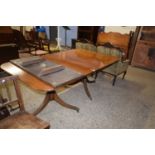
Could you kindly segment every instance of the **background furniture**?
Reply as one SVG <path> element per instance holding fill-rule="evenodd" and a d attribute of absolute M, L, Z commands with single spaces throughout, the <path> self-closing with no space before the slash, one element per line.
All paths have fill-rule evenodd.
<path fill-rule="evenodd" d="M 98 32 L 99 28 L 99 26 L 78 26 L 78 40 L 85 39 L 86 39 L 95 44 L 97 39 Z"/>
<path fill-rule="evenodd" d="M 97 50 L 95 45 L 94 45 L 90 43 L 76 42 L 76 49 L 85 49 L 90 51 L 94 51 L 95 52 Z"/>
<path fill-rule="evenodd" d="M 50 51 L 50 41 L 48 40 L 45 32 L 35 32 L 37 31 L 33 28 L 31 31 L 27 31 L 25 32 L 26 34 L 26 40 L 28 44 L 35 46 L 35 50 L 37 50 L 48 51 L 48 52 L 44 52 L 44 54 L 46 54 Z M 35 54 L 38 55 L 40 54 Z"/>
<path fill-rule="evenodd" d="M 113 85 L 114 87 L 117 76 L 123 73 L 123 80 L 126 74 L 129 63 L 129 60 L 127 60 L 128 51 L 130 42 L 130 35 L 110 32 L 108 33 L 102 32 L 98 34 L 97 43 L 97 45 L 100 45 L 97 48 L 97 52 L 103 53 L 105 55 L 117 56 L 118 57 L 120 61 L 104 69 L 103 72 L 110 74 L 113 76 L 114 76 L 113 81 Z"/>
<path fill-rule="evenodd" d="M 19 48 L 17 49 L 21 51 L 19 52 L 29 52 L 29 53 L 33 50 L 34 50 L 39 47 L 39 44 L 35 43 L 33 40 L 32 38 L 31 40 L 31 36 L 33 36 L 32 34 L 27 38 L 30 38 L 26 40 L 24 34 L 23 36 L 22 32 L 15 29 L 13 29 L 9 26 L 0 26 L 0 45 L 4 46 L 2 45 L 5 44 L 17 44 L 15 45 Z M 28 34 L 27 31 L 26 34 Z M 9 59 L 9 54 L 8 57 Z"/>
<path fill-rule="evenodd" d="M 14 39 L 13 32 L 12 28 L 9 26 L 0 26 L 0 44 L 3 44 L 14 43 Z"/>
<path fill-rule="evenodd" d="M 37 49 L 38 47 L 39 49 L 39 44 L 38 42 L 34 42 L 36 41 L 30 38 L 32 37 L 28 37 L 27 40 L 25 37 L 20 31 L 13 29 L 14 41 L 17 45 L 19 50 L 19 52 L 27 52 L 31 54 L 31 51 L 33 51 Z M 27 34 L 29 33 L 25 32 L 27 35 L 25 36 L 29 35 Z"/>
<path fill-rule="evenodd" d="M 127 58 L 128 58 L 128 54 L 130 43 L 131 35 L 129 34 L 123 34 L 116 32 L 107 32 L 109 33 L 104 32 L 100 32 L 97 37 L 97 45 L 102 45 L 106 43 L 109 43 L 115 47 L 118 48 L 124 52 L 124 56 L 122 57 Z"/>
<path fill-rule="evenodd" d="M 40 129 L 49 128 L 49 124 L 48 123 L 33 115 L 26 112 L 24 106 L 23 101 L 21 95 L 20 89 L 17 81 L 17 77 L 15 76 L 7 76 L 9 77 L 1 78 L 0 81 L 0 85 L 2 89 L 4 89 L 3 85 L 9 85 L 10 91 L 12 95 L 13 91 L 14 91 L 16 95 L 16 99 L 12 98 L 10 98 L 8 93 L 5 94 L 3 93 L 7 98 L 5 98 L 5 101 L 0 103 L 0 107 L 6 107 L 10 108 L 8 106 L 16 103 L 17 104 L 19 105 L 19 110 L 15 112 L 15 111 L 7 117 L 1 120 L 0 121 L 0 129 L 21 129 L 26 128 L 33 129 L 35 128 Z M 13 85 L 13 88 L 10 86 Z M 1 91 L 5 92 L 4 90 Z"/>
<path fill-rule="evenodd" d="M 83 43 L 88 43 L 93 44 L 90 40 L 86 39 L 72 39 L 72 49 L 78 48 L 76 46 L 77 41 L 78 42 Z M 95 44 L 94 43 L 94 45 L 95 45 Z"/>
<path fill-rule="evenodd" d="M 133 56 L 132 63 L 130 63 L 134 66 L 136 66 L 148 69 L 155 70 L 155 26 L 141 26 L 140 29 L 136 45 Z M 154 51 L 152 50 L 153 48 L 154 50 Z M 151 56 L 150 54 L 151 52 Z"/>
<path fill-rule="evenodd" d="M 0 65 L 5 62 L 7 62 L 12 59 L 15 59 L 19 57 L 18 51 L 18 47 L 17 44 L 15 44 L 16 41 L 14 37 L 14 33 L 13 29 L 9 26 L 0 26 Z M 0 77 L 7 75 L 9 75 L 5 73 L 5 72 L 0 69 Z"/>
<path fill-rule="evenodd" d="M 130 62 L 129 61 L 130 65 L 133 57 L 133 55 L 137 41 L 138 35 L 140 30 L 140 26 L 136 26 L 136 28 L 135 32 L 131 32 L 131 36 L 130 45 L 128 53 L 128 60 L 129 58 Z"/>
<path fill-rule="evenodd" d="M 18 50 L 18 49 L 17 45 L 12 43 L 13 44 L 0 44 L 0 65 L 5 62 L 7 62 L 11 60 L 11 59 L 15 59 L 19 57 Z"/>
<path fill-rule="evenodd" d="M 19 48 L 19 52 L 23 52 L 26 53 L 24 52 L 28 53 L 27 52 L 33 55 L 40 55 L 47 54 L 50 50 L 50 44 L 48 40 L 39 38 L 37 37 L 36 36 L 35 30 L 32 29 L 31 31 L 26 31 L 25 34 L 26 37 L 24 37 L 24 36 L 21 32 L 17 30 L 13 30 L 14 38 L 15 38 L 15 42 L 18 46 Z"/>

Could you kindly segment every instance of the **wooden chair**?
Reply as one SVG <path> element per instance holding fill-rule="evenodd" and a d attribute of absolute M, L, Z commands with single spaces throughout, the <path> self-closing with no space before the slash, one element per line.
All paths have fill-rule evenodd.
<path fill-rule="evenodd" d="M 46 33 L 42 32 L 37 33 L 35 30 L 35 29 L 30 30 L 32 31 L 26 31 L 27 35 L 27 37 L 28 35 L 30 39 L 28 39 L 32 41 L 30 42 L 34 42 L 37 46 L 34 51 L 31 52 L 32 55 L 36 55 L 38 56 L 47 54 L 51 52 L 50 49 L 50 42 L 47 38 Z"/>
<path fill-rule="evenodd" d="M 20 89 L 18 84 L 17 77 L 15 76 L 8 76 L 4 78 L 0 78 L 0 86 L 1 90 L 0 101 L 0 108 L 7 107 L 8 111 L 9 109 L 10 114 L 9 116 L 1 120 L 0 121 L 0 129 L 44 129 L 49 128 L 50 124 L 33 115 L 25 111 L 25 109 L 21 95 Z M 7 93 L 9 92 L 5 90 L 5 86 L 3 85 L 8 85 L 10 93 L 10 94 Z M 11 111 L 10 108 L 10 106 L 16 106 L 16 110 Z M 11 95 L 11 99 L 10 97 L 7 97 Z M 15 95 L 12 95 L 13 94 Z"/>
<path fill-rule="evenodd" d="M 36 50 L 38 47 L 39 46 L 38 43 L 31 41 L 33 40 L 27 39 L 25 37 L 20 31 L 13 29 L 14 41 L 18 46 L 20 52 L 29 53 L 31 53 L 31 51 Z"/>

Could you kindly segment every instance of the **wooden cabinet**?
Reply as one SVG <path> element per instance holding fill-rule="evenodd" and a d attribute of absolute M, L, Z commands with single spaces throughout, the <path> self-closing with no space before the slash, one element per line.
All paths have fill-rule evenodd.
<path fill-rule="evenodd" d="M 96 44 L 97 37 L 99 28 L 99 26 L 78 26 L 78 39 L 81 40 L 86 39 L 91 42 L 95 44 Z"/>
<path fill-rule="evenodd" d="M 133 67 L 134 66 L 142 67 L 148 69 L 155 70 L 155 27 L 153 26 L 145 26 L 141 27 L 137 41 L 133 56 L 132 63 Z"/>
<path fill-rule="evenodd" d="M 18 49 L 17 45 L 15 44 L 0 44 L 0 65 L 11 60 L 11 59 L 15 59 L 19 58 Z M 1 68 L 0 70 L 1 72 Z"/>
<path fill-rule="evenodd" d="M 4 44 L 13 43 L 14 41 L 13 31 L 10 26 L 0 26 L 0 44 Z"/>

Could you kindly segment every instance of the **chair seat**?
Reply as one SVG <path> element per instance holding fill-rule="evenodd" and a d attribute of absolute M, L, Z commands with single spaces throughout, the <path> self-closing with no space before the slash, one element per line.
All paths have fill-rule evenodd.
<path fill-rule="evenodd" d="M 46 122 L 33 115 L 26 112 L 20 112 L 16 114 L 15 115 L 9 116 L 4 119 L 0 121 L 0 129 L 44 129 L 49 128 L 49 124 Z"/>
<path fill-rule="evenodd" d="M 37 56 L 42 55 L 48 54 L 48 51 L 40 50 L 35 50 L 37 51 L 32 51 L 31 54 L 34 55 L 39 55 Z"/>

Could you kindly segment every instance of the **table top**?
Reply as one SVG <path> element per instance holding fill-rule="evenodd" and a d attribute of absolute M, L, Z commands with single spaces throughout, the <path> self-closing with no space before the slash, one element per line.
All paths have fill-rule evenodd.
<path fill-rule="evenodd" d="M 25 71 L 26 71 L 32 75 L 46 83 L 50 84 L 51 85 L 56 89 L 59 87 L 65 86 L 65 85 L 73 83 L 73 81 L 75 82 L 84 78 L 84 75 L 83 75 L 72 69 L 72 70 L 68 68 L 50 61 L 38 56 L 33 56 L 35 57 L 22 58 L 13 60 L 9 60 L 12 61 L 10 62 L 14 64 Z"/>
<path fill-rule="evenodd" d="M 49 54 L 42 56 L 44 58 L 51 61 L 69 68 L 74 70 L 82 74 L 83 75 L 88 75 L 95 71 L 97 71 L 103 69 L 119 60 L 117 57 L 111 56 L 106 56 L 102 54 L 94 52 L 87 51 L 85 50 L 78 49 L 74 50 L 71 50 L 57 53 L 51 54 Z M 1 68 L 7 72 L 13 75 L 18 75 L 19 79 L 33 89 L 46 92 L 50 91 L 54 91 L 55 89 L 52 85 L 44 82 L 40 79 L 25 71 L 21 68 L 18 67 L 10 62 L 9 62 L 1 65 Z"/>
<path fill-rule="evenodd" d="M 20 80 L 33 89 L 41 91 L 49 92 L 47 91 L 54 91 L 54 87 L 51 85 L 47 84 L 39 79 L 28 73 L 22 69 L 9 62 L 7 63 L 5 63 L 1 65 L 1 68 L 7 72 L 13 75 L 17 75 L 18 76 Z"/>
<path fill-rule="evenodd" d="M 119 62 L 119 58 L 115 56 L 110 56 L 104 55 L 101 53 L 93 52 L 81 49 L 73 49 L 75 50 L 70 50 L 57 53 L 52 54 L 48 54 L 43 56 L 42 57 L 48 60 L 50 60 L 58 64 L 60 64 L 69 68 L 73 69 L 78 72 L 83 73 L 81 74 L 86 75 L 90 74 L 95 71 L 101 70 L 112 64 L 117 62 L 118 60 Z"/>

